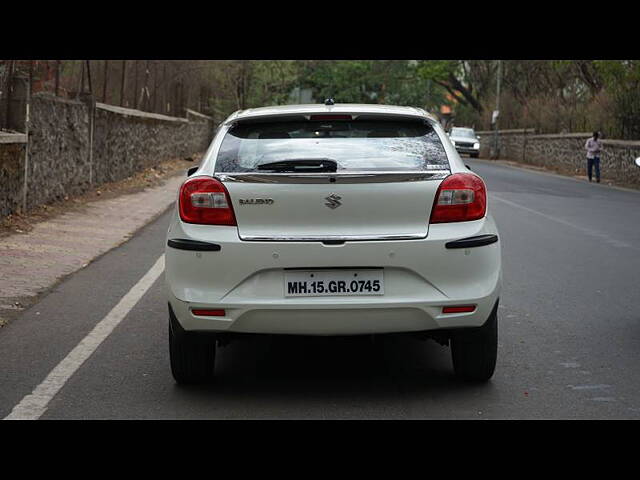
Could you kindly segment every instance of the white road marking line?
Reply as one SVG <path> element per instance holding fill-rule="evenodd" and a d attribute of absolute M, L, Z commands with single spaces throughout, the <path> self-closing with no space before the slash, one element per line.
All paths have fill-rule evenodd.
<path fill-rule="evenodd" d="M 566 368 L 576 368 L 580 367 L 580 364 L 577 362 L 560 362 L 560 366 L 561 365 Z"/>
<path fill-rule="evenodd" d="M 611 388 L 611 385 L 603 384 L 599 384 L 595 385 L 581 385 L 577 386 L 569 385 L 567 386 L 573 390 L 585 390 L 604 389 Z"/>
<path fill-rule="evenodd" d="M 119 302 L 48 375 L 43 382 L 34 389 L 32 393 L 27 395 L 13 408 L 11 412 L 4 420 L 35 420 L 41 417 L 45 412 L 51 399 L 58 393 L 68 380 L 93 353 L 133 308 L 164 271 L 164 254 L 162 254 L 151 268 L 129 291 Z"/>

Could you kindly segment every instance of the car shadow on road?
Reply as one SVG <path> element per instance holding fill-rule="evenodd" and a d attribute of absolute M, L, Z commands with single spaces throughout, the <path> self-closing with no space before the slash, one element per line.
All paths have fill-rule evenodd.
<path fill-rule="evenodd" d="M 331 400 L 339 406 L 362 404 L 373 410 L 384 405 L 397 404 L 399 399 L 418 400 L 425 395 L 432 400 L 440 396 L 451 398 L 489 389 L 491 384 L 472 384 L 461 381 L 454 376 L 449 349 L 430 340 L 425 341 L 405 336 L 357 337 L 311 337 L 282 336 L 244 339 L 218 350 L 215 381 L 210 385 L 176 387 L 185 395 L 228 401 L 232 399 L 263 399 L 286 398 L 287 403 L 297 408 L 304 404 Z"/>

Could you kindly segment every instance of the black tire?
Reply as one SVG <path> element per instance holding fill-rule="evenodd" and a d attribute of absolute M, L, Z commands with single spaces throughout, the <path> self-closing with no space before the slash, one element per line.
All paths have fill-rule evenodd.
<path fill-rule="evenodd" d="M 169 310 L 170 317 L 169 326 L 169 346 L 171 370 L 175 381 L 179 384 L 194 384 L 211 382 L 214 378 L 216 345 L 215 336 L 186 332 L 180 325 L 170 307 Z"/>
<path fill-rule="evenodd" d="M 497 341 L 498 337 L 497 314 L 497 302 L 490 316 L 482 327 L 462 330 L 453 334 L 451 339 L 452 357 L 454 369 L 457 376 L 466 380 L 482 382 L 488 381 L 494 373 L 497 357 Z"/>

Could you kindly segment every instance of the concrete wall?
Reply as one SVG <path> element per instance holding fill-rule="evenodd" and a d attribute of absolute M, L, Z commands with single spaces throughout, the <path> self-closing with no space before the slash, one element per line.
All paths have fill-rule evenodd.
<path fill-rule="evenodd" d="M 211 118 L 192 111 L 186 111 L 187 118 L 178 118 L 96 103 L 87 98 L 84 102 L 67 100 L 48 94 L 36 94 L 31 97 L 29 132 L 27 180 L 27 209 L 88 190 L 91 186 L 124 179 L 139 171 L 169 159 L 188 156 L 206 150 L 213 136 L 214 126 Z M 0 216 L 15 212 L 22 203 L 24 176 L 25 144 L 0 144 Z"/>
<path fill-rule="evenodd" d="M 563 173 L 574 175 L 586 175 L 586 153 L 584 146 L 587 139 L 592 136 L 592 132 L 565 134 L 537 134 L 532 130 L 503 130 L 498 132 L 500 151 L 500 158 L 548 168 Z M 640 141 L 630 141 L 603 139 L 603 150 L 601 156 L 601 167 L 602 177 L 623 185 L 640 186 L 640 169 L 635 164 L 635 158 L 640 157 Z M 488 131 L 477 132 L 481 137 L 481 157 L 489 158 L 493 140 L 494 132 Z"/>

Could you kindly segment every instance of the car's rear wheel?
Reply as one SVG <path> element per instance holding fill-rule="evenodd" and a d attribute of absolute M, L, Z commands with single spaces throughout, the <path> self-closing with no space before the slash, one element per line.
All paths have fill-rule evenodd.
<path fill-rule="evenodd" d="M 181 327 L 170 307 L 169 309 L 170 316 L 169 327 L 169 343 L 171 371 L 176 382 L 180 384 L 192 384 L 209 382 L 213 380 L 215 367 L 216 341 L 215 336 L 189 333 Z"/>
<path fill-rule="evenodd" d="M 466 380 L 477 381 L 488 381 L 494 373 L 497 357 L 497 340 L 498 336 L 497 317 L 497 302 L 490 316 L 482 327 L 462 330 L 453 334 L 451 339 L 452 357 L 454 369 L 457 376 Z"/>

